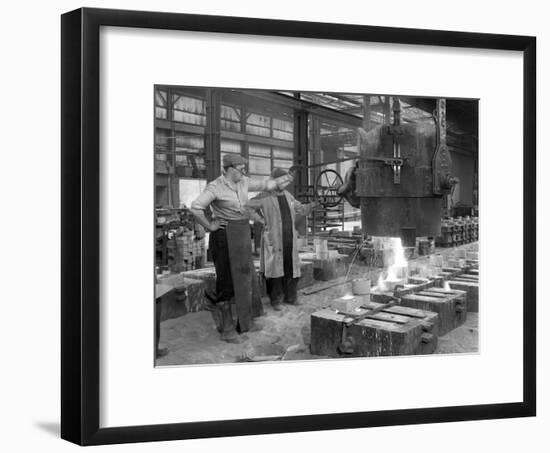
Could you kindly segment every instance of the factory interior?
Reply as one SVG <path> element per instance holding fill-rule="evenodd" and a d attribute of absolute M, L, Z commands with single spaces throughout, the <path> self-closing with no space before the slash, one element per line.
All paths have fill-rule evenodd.
<path fill-rule="evenodd" d="M 156 85 L 154 90 L 155 166 L 155 367 L 225 363 L 473 353 L 478 353 L 479 272 L 478 229 L 478 100 L 472 99 L 434 98 L 400 95 L 300 92 Z M 193 202 L 223 171 L 224 158 L 240 155 L 246 160 L 246 174 L 250 179 L 267 180 L 276 168 L 292 173 L 293 179 L 285 189 L 304 206 L 311 204 L 311 211 L 295 213 L 294 225 L 300 272 L 296 301 L 276 307 L 271 303 L 261 265 L 264 225 L 251 217 L 249 243 L 255 270 L 252 280 L 252 297 L 261 308 L 254 318 L 254 327 L 238 335 L 238 341 L 224 341 L 219 319 L 207 296 L 216 291 L 216 274 L 207 231 L 190 211 Z"/>

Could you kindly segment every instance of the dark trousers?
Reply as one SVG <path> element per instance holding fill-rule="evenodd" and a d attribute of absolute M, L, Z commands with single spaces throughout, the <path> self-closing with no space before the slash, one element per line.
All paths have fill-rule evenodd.
<path fill-rule="evenodd" d="M 233 283 L 231 271 L 229 253 L 227 243 L 227 237 L 225 229 L 219 229 L 210 233 L 209 242 L 209 247 L 215 267 L 216 273 L 216 295 L 218 301 L 229 301 L 234 295 Z"/>
<path fill-rule="evenodd" d="M 217 302 L 229 301 L 235 297 L 235 308 L 237 316 L 237 331 L 247 331 L 250 327 L 251 319 L 264 314 L 250 249 L 250 228 L 247 220 L 234 223 L 230 222 L 227 227 L 229 234 L 226 229 L 220 229 L 210 234 L 209 244 L 216 271 L 216 298 Z M 239 285 L 235 291 L 232 273 L 232 269 L 239 276 L 237 280 Z M 228 241 L 229 236 L 232 240 L 230 245 Z M 247 236 L 241 236 L 245 232 Z M 230 262 L 233 255 L 233 263 Z"/>
<path fill-rule="evenodd" d="M 266 291 L 273 305 L 280 305 L 283 301 L 290 304 L 295 304 L 297 299 L 297 285 L 299 278 L 285 277 L 266 279 Z"/>

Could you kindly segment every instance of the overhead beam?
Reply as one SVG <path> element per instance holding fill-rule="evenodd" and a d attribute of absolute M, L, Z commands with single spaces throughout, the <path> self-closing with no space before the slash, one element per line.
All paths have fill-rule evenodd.
<path fill-rule="evenodd" d="M 447 123 L 449 124 L 456 125 L 458 129 L 464 130 L 473 135 L 477 136 L 477 118 L 475 100 L 447 99 L 446 106 Z M 418 108 L 430 114 L 434 111 L 436 103 L 434 98 L 404 97 L 399 98 L 403 100 L 408 104 Z"/>
<path fill-rule="evenodd" d="M 291 106 L 294 108 L 307 111 L 342 123 L 354 126 L 360 126 L 362 123 L 362 118 L 358 116 L 354 115 L 334 109 L 326 107 L 301 99 L 297 99 L 281 93 L 256 91 L 252 92 L 254 97 L 276 103 L 281 103 L 284 105 Z"/>
<path fill-rule="evenodd" d="M 350 98 L 349 98 L 345 95 L 334 93 L 323 93 L 323 95 L 329 96 L 340 100 L 346 102 L 353 104 L 357 106 L 362 106 L 362 103 L 354 99 Z"/>

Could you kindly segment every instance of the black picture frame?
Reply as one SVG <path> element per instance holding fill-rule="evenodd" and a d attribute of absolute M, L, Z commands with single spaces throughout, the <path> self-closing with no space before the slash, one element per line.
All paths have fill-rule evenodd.
<path fill-rule="evenodd" d="M 82 445 L 89 445 L 246 435 L 475 420 L 535 416 L 536 412 L 536 68 L 536 37 L 411 29 L 184 14 L 82 8 L 62 15 L 61 28 L 62 117 L 61 144 L 62 201 L 61 364 L 61 438 Z M 100 400 L 99 308 L 100 286 L 99 232 L 100 226 L 99 128 L 100 30 L 101 26 L 107 26 L 231 33 L 252 35 L 309 38 L 486 49 L 523 51 L 523 179 L 524 183 L 523 242 L 524 251 L 523 279 L 523 400 L 511 403 L 317 415 L 103 428 L 99 426 Z"/>

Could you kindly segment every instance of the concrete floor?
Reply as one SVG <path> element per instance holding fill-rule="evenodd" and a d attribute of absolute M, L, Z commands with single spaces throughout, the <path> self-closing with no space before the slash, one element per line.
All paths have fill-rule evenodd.
<path fill-rule="evenodd" d="M 254 320 L 260 330 L 241 335 L 244 340 L 241 344 L 231 344 L 221 341 L 209 312 L 189 313 L 181 317 L 161 322 L 160 347 L 168 347 L 169 354 L 157 360 L 156 366 L 165 366 L 218 363 L 232 363 L 242 361 L 244 357 L 249 357 L 284 354 L 282 360 L 305 360 L 327 358 L 313 355 L 309 352 L 310 328 L 310 314 L 328 305 L 329 301 L 351 292 L 351 284 L 347 283 L 312 295 L 305 295 L 299 290 L 299 299 L 301 304 L 297 306 L 285 305 L 282 311 L 273 311 L 266 297 L 264 301 L 265 315 Z M 474 353 L 478 351 L 478 313 L 469 312 L 464 325 L 439 338 L 436 353 L 442 354 L 457 353 Z M 349 277 L 365 277 L 365 269 L 355 265 Z M 307 289 L 326 286 L 328 282 L 317 282 Z"/>

